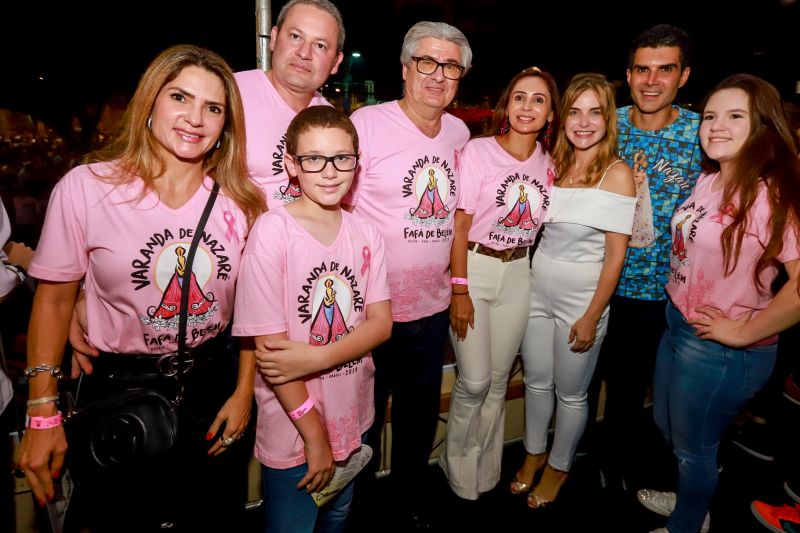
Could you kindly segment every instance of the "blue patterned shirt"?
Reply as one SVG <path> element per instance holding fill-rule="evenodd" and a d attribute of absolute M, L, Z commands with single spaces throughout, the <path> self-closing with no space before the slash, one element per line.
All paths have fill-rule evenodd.
<path fill-rule="evenodd" d="M 633 170 L 637 186 L 637 205 L 632 235 L 616 294 L 624 297 L 642 300 L 666 300 L 665 288 L 669 271 L 669 258 L 668 253 L 671 242 L 670 220 L 675 207 L 683 202 L 690 194 L 700 173 L 701 149 L 698 140 L 700 117 L 697 113 L 680 108 L 678 117 L 673 123 L 660 130 L 642 130 L 635 127 L 629 119 L 630 105 L 617 109 L 619 133 L 617 149 L 620 155 Z"/>

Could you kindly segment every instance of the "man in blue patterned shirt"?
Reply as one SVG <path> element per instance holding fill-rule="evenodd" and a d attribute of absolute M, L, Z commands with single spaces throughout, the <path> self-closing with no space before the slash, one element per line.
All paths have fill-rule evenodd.
<path fill-rule="evenodd" d="M 673 104 L 678 91 L 689 79 L 689 37 L 683 30 L 669 25 L 657 25 L 641 33 L 630 47 L 627 77 L 633 105 L 619 108 L 617 112 L 619 130 L 618 153 L 633 170 L 637 189 L 637 207 L 631 239 L 616 294 L 611 299 L 608 331 L 601 353 L 594 391 L 599 391 L 599 380 L 606 379 L 606 402 L 604 412 L 605 468 L 607 477 L 617 475 L 633 483 L 632 475 L 641 470 L 635 456 L 641 448 L 643 433 L 651 422 L 643 416 L 643 406 L 647 390 L 651 383 L 656 351 L 665 326 L 666 294 L 664 290 L 669 272 L 670 221 L 674 208 L 688 197 L 700 172 L 701 150 L 698 141 L 699 115 Z"/>

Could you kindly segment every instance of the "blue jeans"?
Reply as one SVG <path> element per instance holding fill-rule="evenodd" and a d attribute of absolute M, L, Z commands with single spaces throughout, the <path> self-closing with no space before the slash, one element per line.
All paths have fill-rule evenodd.
<path fill-rule="evenodd" d="M 265 533 L 313 533 L 318 523 L 318 531 L 326 533 L 343 533 L 353 495 L 353 482 L 349 483 L 339 494 L 321 508 L 317 507 L 312 498 L 305 489 L 296 489 L 297 485 L 307 472 L 307 463 L 288 469 L 276 469 L 262 465 L 262 483 L 265 514 Z"/>
<path fill-rule="evenodd" d="M 669 302 L 666 313 L 667 327 L 658 350 L 654 379 L 654 416 L 657 425 L 671 446 L 678 461 L 679 475 L 676 507 L 668 520 L 667 527 L 670 533 L 696 533 L 700 528 L 718 484 L 717 454 L 721 435 L 749 398 L 762 387 L 771 374 L 776 358 L 777 345 L 743 349 L 735 349 L 694 336 L 694 327 L 688 324 L 675 306 Z"/>

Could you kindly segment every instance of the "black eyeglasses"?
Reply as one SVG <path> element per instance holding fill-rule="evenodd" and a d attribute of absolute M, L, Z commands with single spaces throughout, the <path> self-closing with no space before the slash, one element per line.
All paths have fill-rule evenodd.
<path fill-rule="evenodd" d="M 342 172 L 352 171 L 356 169 L 358 158 L 357 154 L 339 154 L 332 156 L 315 155 L 297 155 L 291 156 L 297 161 L 304 172 L 311 173 L 315 173 L 323 171 L 328 162 L 332 163 L 335 169 Z"/>
<path fill-rule="evenodd" d="M 442 71 L 445 78 L 452 80 L 459 80 L 465 69 L 465 67 L 456 63 L 441 63 L 429 57 L 412 57 L 411 59 L 416 62 L 417 71 L 422 74 L 431 75 L 440 67 L 442 67 Z"/>

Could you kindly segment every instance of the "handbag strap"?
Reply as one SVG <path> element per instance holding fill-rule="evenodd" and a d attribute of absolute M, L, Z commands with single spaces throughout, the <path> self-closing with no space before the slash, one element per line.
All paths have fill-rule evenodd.
<path fill-rule="evenodd" d="M 195 230 L 192 242 L 189 249 L 185 266 L 181 281 L 181 294 L 179 318 L 178 339 L 178 357 L 182 363 L 189 363 L 192 358 L 191 354 L 186 348 L 186 334 L 188 319 L 188 309 L 190 290 L 190 281 L 192 273 L 192 266 L 197 248 L 203 233 L 205 226 L 218 195 L 220 185 L 215 181 L 200 219 Z M 184 364 L 180 364 L 180 369 L 190 368 Z"/>

